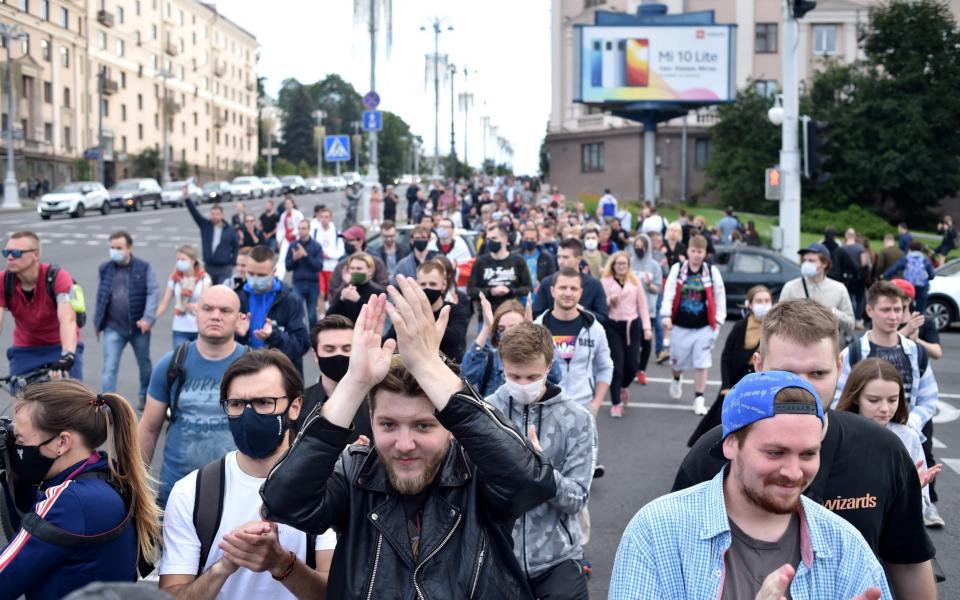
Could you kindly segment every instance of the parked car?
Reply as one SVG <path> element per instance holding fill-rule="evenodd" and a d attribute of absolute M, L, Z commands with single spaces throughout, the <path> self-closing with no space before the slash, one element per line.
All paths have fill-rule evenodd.
<path fill-rule="evenodd" d="M 305 181 L 303 177 L 299 176 L 285 176 L 279 181 L 282 185 L 281 191 L 285 194 L 302 194 L 305 190 Z"/>
<path fill-rule="evenodd" d="M 960 259 L 953 259 L 935 270 L 936 276 L 930 280 L 926 306 L 924 312 L 926 318 L 933 321 L 939 331 L 947 330 L 950 325 L 960 320 Z"/>
<path fill-rule="evenodd" d="M 395 185 L 411 185 L 417 183 L 419 179 L 417 176 L 410 174 L 403 174 L 395 180 Z"/>
<path fill-rule="evenodd" d="M 304 180 L 305 188 L 305 193 L 309 193 L 313 194 L 323 192 L 323 186 L 321 180 L 317 178 L 307 178 Z"/>
<path fill-rule="evenodd" d="M 138 211 L 145 206 L 152 206 L 156 209 L 161 206 L 161 186 L 154 178 L 134 178 L 119 181 L 109 190 L 111 206 L 122 208 L 127 211 Z"/>
<path fill-rule="evenodd" d="M 161 194 L 161 205 L 184 206 L 185 200 L 189 197 L 193 202 L 198 203 L 202 196 L 202 192 L 201 188 L 191 181 L 174 181 L 168 183 L 163 186 Z"/>
<path fill-rule="evenodd" d="M 263 186 L 263 196 L 276 196 L 282 194 L 282 184 L 280 180 L 273 176 L 268 176 L 258 178 Z"/>
<path fill-rule="evenodd" d="M 265 192 L 264 187 L 259 178 L 251 176 L 241 176 L 233 179 L 231 183 L 231 189 L 233 197 L 242 198 L 259 198 L 263 197 Z"/>
<path fill-rule="evenodd" d="M 716 256 L 713 261 L 720 271 L 725 286 L 727 311 L 729 315 L 739 315 L 741 307 L 746 300 L 747 290 L 756 285 L 764 285 L 768 287 L 776 300 L 786 282 L 799 277 L 801 273 L 798 264 L 776 252 L 764 248 L 745 246 L 717 245 Z"/>
<path fill-rule="evenodd" d="M 90 181 L 79 181 L 65 184 L 42 196 L 37 206 L 38 213 L 43 220 L 48 220 L 55 214 L 67 214 L 72 218 L 78 218 L 83 216 L 87 210 L 99 210 L 106 215 L 110 209 L 109 194 L 101 183 Z"/>
<path fill-rule="evenodd" d="M 341 177 L 346 181 L 346 185 L 352 185 L 356 183 L 363 183 L 363 177 L 357 172 L 344 172 Z"/>
<path fill-rule="evenodd" d="M 324 178 L 325 184 L 325 189 L 328 191 L 340 191 L 345 190 L 347 186 L 347 182 L 343 177 L 337 176 L 330 176 Z"/>
<path fill-rule="evenodd" d="M 225 181 L 210 182 L 204 185 L 201 190 L 201 200 L 204 202 L 217 203 L 230 202 L 233 200 L 233 196 L 230 183 Z"/>

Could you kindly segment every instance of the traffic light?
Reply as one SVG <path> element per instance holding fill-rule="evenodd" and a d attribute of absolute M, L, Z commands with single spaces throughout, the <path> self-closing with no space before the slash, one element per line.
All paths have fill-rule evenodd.
<path fill-rule="evenodd" d="M 809 120 L 806 124 L 807 130 L 807 153 L 806 157 L 810 183 L 816 188 L 822 187 L 830 178 L 828 166 L 830 159 L 831 146 L 828 136 L 829 124 L 822 121 Z"/>
<path fill-rule="evenodd" d="M 794 19 L 800 19 L 808 12 L 814 9 L 817 3 L 816 0 L 792 0 L 792 11 Z"/>

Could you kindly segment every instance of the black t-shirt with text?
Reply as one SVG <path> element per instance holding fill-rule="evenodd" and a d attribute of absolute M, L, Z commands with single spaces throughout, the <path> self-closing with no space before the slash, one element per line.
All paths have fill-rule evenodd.
<path fill-rule="evenodd" d="M 679 292 L 680 299 L 674 326 L 690 329 L 698 329 L 709 326 L 707 298 L 702 276 L 704 269 L 709 268 L 705 262 L 697 272 L 689 270 L 685 281 Z"/>
<path fill-rule="evenodd" d="M 870 349 L 869 356 L 882 359 L 889 363 L 897 369 L 902 379 L 905 396 L 909 398 L 911 393 L 913 381 L 913 372 L 911 363 L 909 358 L 902 347 L 899 343 L 892 347 L 880 346 L 871 341 L 869 343 Z"/>
<path fill-rule="evenodd" d="M 912 564 L 924 562 L 934 557 L 935 550 L 925 530 L 922 517 L 922 498 L 917 471 L 903 444 L 895 434 L 855 413 L 829 411 L 827 432 L 822 444 L 820 468 L 814 480 L 804 494 L 851 523 L 863 536 L 873 551 L 884 561 L 896 564 Z M 713 478 L 728 462 L 710 455 L 710 449 L 721 442 L 722 429 L 718 426 L 704 434 L 687 454 L 676 476 L 672 491 L 680 490 Z"/>
<path fill-rule="evenodd" d="M 554 351 L 556 356 L 564 360 L 568 365 L 575 355 L 577 339 L 585 324 L 583 314 L 578 312 L 578 316 L 574 319 L 566 321 L 558 319 L 554 317 L 552 311 L 545 313 L 542 323 L 550 332 L 554 341 Z"/>

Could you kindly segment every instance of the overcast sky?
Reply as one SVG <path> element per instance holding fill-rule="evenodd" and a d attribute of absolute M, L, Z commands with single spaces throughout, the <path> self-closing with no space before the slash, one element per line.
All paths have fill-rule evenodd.
<path fill-rule="evenodd" d="M 393 0 L 393 46 L 388 58 L 381 34 L 377 63 L 377 89 L 382 99 L 381 108 L 399 114 L 423 140 L 427 155 L 432 157 L 434 134 L 434 98 L 432 77 L 425 87 L 425 54 L 433 52 L 434 37 L 428 22 L 434 16 L 447 17 L 454 30 L 440 35 L 440 54 L 449 53 L 452 63 L 470 68 L 468 88 L 474 95 L 474 106 L 470 113 L 468 134 L 470 163 L 478 167 L 484 154 L 480 116 L 487 114 L 514 148 L 514 171 L 531 174 L 537 170 L 539 146 L 546 130 L 550 100 L 550 0 L 486 0 L 482 2 L 423 0 Z M 349 0 L 271 0 L 263 3 L 244 0 L 221 0 L 215 4 L 222 13 L 255 35 L 261 47 L 258 75 L 267 77 L 267 92 L 275 97 L 281 82 L 290 76 L 308 84 L 336 72 L 352 83 L 361 95 L 369 89 L 369 34 L 354 22 L 353 2 Z M 450 145 L 450 90 L 441 86 L 439 135 L 441 155 L 448 153 Z M 456 110 L 456 148 L 462 159 L 464 114 Z M 459 72 L 455 80 L 455 93 L 464 92 L 464 79 Z M 487 144 L 487 156 L 493 158 L 492 144 Z M 427 33 L 418 29 L 427 23 Z"/>

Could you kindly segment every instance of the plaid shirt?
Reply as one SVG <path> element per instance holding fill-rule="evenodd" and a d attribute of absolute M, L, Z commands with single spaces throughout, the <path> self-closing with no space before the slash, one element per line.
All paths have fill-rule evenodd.
<path fill-rule="evenodd" d="M 731 543 L 731 532 L 723 494 L 724 469 L 710 481 L 655 499 L 640 510 L 627 526 L 618 548 L 609 591 L 609 600 L 675 599 L 679 600 L 721 598 L 725 576 L 724 555 Z M 846 521 L 801 495 L 800 525 L 801 560 L 789 590 L 793 600 L 811 600 L 827 598 L 853 598 L 871 586 L 880 587 L 884 599 L 892 598 L 882 567 L 858 531 Z"/>

